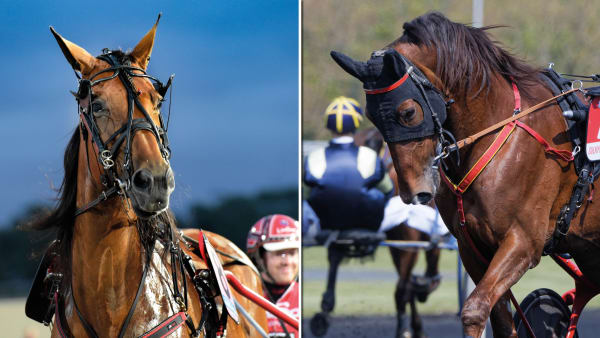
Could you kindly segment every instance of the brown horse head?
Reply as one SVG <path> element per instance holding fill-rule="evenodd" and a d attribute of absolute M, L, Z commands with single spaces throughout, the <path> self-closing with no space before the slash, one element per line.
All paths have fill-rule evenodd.
<path fill-rule="evenodd" d="M 88 202 L 100 193 L 102 186 L 119 185 L 129 198 L 135 212 L 139 217 L 146 218 L 162 212 L 168 208 L 170 195 L 174 188 L 174 177 L 168 160 L 170 155 L 166 135 L 159 111 L 165 89 L 159 81 L 145 74 L 154 43 L 157 22 L 130 53 L 126 54 L 120 51 L 106 52 L 98 57 L 94 57 L 81 47 L 63 38 L 51 27 L 53 33 L 64 55 L 75 71 L 81 73 L 80 87 L 76 97 L 79 102 L 83 140 L 87 141 L 87 151 L 80 154 L 80 167 L 85 168 L 91 177 L 80 177 L 78 185 L 89 192 L 85 198 Z"/>
<path fill-rule="evenodd" d="M 446 109 L 445 98 L 433 83 L 439 84 L 432 72 L 422 66 L 412 62 L 395 50 L 387 49 L 374 52 L 368 62 L 359 62 L 337 52 L 332 52 L 332 57 L 348 72 L 362 81 L 367 95 L 367 117 L 375 124 L 388 144 L 398 178 L 397 181 L 400 195 L 405 203 L 428 204 L 435 194 L 440 181 L 439 173 L 435 169 L 439 160 L 440 146 L 443 139 L 441 124 L 446 120 Z"/>

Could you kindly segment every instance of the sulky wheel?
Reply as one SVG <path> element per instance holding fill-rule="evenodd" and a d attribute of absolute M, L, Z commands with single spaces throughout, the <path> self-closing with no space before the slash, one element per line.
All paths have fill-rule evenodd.
<path fill-rule="evenodd" d="M 554 291 L 546 288 L 542 288 L 534 291 L 527 295 L 520 305 L 537 338 L 565 337 L 569 325 L 571 312 L 561 297 Z M 523 323 L 518 313 L 514 313 L 514 317 L 515 327 L 519 338 L 530 338 L 525 323 Z M 574 337 L 578 337 L 577 330 Z"/>
<path fill-rule="evenodd" d="M 320 312 L 320 313 L 315 314 L 313 318 L 311 319 L 310 326 L 311 331 L 314 336 L 319 337 L 323 336 L 327 332 L 329 325 L 329 317 L 328 313 L 324 312 Z"/>

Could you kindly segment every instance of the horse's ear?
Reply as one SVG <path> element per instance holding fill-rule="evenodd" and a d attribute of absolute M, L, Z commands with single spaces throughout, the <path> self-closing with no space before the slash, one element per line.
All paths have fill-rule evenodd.
<path fill-rule="evenodd" d="M 133 58 L 140 66 L 142 69 L 146 70 L 152 52 L 156 31 L 157 26 L 161 17 L 161 13 L 159 13 L 158 17 L 154 25 L 146 34 L 140 41 L 134 49 L 130 54 Z"/>
<path fill-rule="evenodd" d="M 49 27 L 63 53 L 68 62 L 70 63 L 73 69 L 82 73 L 90 73 L 94 66 L 97 59 L 94 57 L 81 47 L 65 39 L 59 34 L 56 32 L 52 26 Z"/>
<path fill-rule="evenodd" d="M 356 61 L 345 55 L 341 53 L 335 51 L 331 51 L 330 55 L 334 60 L 337 64 L 350 74 L 363 82 L 365 78 L 366 72 L 366 64 L 362 62 Z"/>

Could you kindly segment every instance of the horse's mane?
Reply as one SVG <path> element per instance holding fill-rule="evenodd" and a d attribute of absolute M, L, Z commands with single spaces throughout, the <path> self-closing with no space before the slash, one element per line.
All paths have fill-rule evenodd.
<path fill-rule="evenodd" d="M 489 91 L 493 74 L 498 72 L 509 82 L 512 78 L 518 84 L 523 96 L 531 97 L 527 90 L 535 85 L 539 85 L 541 81 L 538 76 L 540 69 L 529 65 L 502 48 L 499 42 L 492 40 L 487 30 L 502 26 L 488 26 L 481 28 L 477 28 L 453 22 L 438 12 L 431 12 L 403 24 L 404 34 L 388 46 L 393 47 L 401 43 L 410 43 L 435 48 L 437 52 L 437 68 L 435 72 L 444 84 L 447 90 L 464 97 L 470 92 L 476 89 L 473 98 L 484 90 Z"/>
<path fill-rule="evenodd" d="M 38 230 L 48 230 L 56 228 L 57 232 L 56 239 L 61 242 L 58 246 L 59 264 L 63 273 L 63 284 L 61 287 L 61 294 L 70 287 L 71 265 L 71 246 L 72 242 L 76 207 L 77 185 L 78 159 L 80 143 L 80 129 L 76 128 L 65 150 L 63 163 L 64 169 L 64 178 L 58 191 L 59 195 L 57 202 L 57 206 L 47 215 L 37 215 L 26 225 L 25 229 Z"/>

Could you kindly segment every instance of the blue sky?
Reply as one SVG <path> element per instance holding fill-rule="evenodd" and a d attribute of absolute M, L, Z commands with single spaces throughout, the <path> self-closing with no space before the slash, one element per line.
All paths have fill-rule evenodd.
<path fill-rule="evenodd" d="M 176 176 L 176 188 L 170 203 L 176 213 L 183 213 L 193 201 L 216 202 L 220 197 L 236 193 L 249 194 L 263 189 L 296 186 L 298 177 L 298 4 L 294 1 L 181 1 L 109 2 L 1 1 L 0 20 L 0 69 L 2 76 L 0 83 L 0 141 L 3 146 L 0 170 L 3 192 L 0 196 L 0 225 L 7 223 L 28 205 L 37 202 L 51 203 L 56 194 L 51 188 L 60 186 L 64 148 L 77 123 L 76 104 L 69 91 L 77 88 L 76 78 L 48 29 L 51 24 L 62 36 L 98 56 L 103 48 L 130 50 L 152 26 L 159 12 L 163 12 L 148 72 L 164 81 L 174 72 L 175 77 L 169 137 L 173 152 L 171 163 Z"/>

